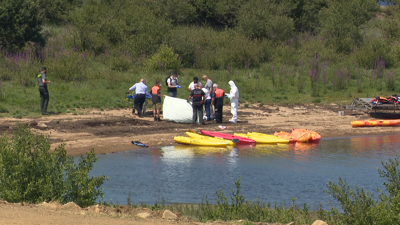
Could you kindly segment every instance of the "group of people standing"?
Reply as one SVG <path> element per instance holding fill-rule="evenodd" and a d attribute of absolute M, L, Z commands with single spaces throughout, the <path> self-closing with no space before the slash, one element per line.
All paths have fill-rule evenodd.
<path fill-rule="evenodd" d="M 192 123 L 195 124 L 198 120 L 200 124 L 205 124 L 203 120 L 210 121 L 214 119 L 214 123 L 222 123 L 222 115 L 224 100 L 225 96 L 229 98 L 231 102 L 231 109 L 232 117 L 229 121 L 233 123 L 237 123 L 237 116 L 239 92 L 233 80 L 228 82 L 231 89 L 230 94 L 226 94 L 223 90 L 219 88 L 218 84 L 212 82 L 206 74 L 202 78 L 204 85 L 199 81 L 198 77 L 194 77 L 188 88 L 190 92 L 188 101 L 192 101 L 193 114 Z M 142 108 L 148 94 L 148 88 L 145 79 L 141 79 L 139 83 L 134 84 L 127 92 L 127 94 L 136 89 L 136 96 L 134 102 L 133 115 L 136 109 L 139 117 L 143 117 Z M 40 105 L 42 115 L 48 115 L 47 110 L 49 99 L 49 93 L 46 85 L 51 83 L 47 80 L 46 71 L 46 67 L 42 67 L 41 72 L 37 77 L 37 82 L 41 99 Z M 162 103 L 161 97 L 165 97 L 166 96 L 161 94 L 161 81 L 156 79 L 155 83 L 150 92 L 154 109 L 153 111 L 154 121 L 161 121 L 160 114 Z M 166 84 L 168 88 L 168 95 L 171 97 L 177 97 L 177 89 L 182 87 L 178 83 L 177 73 L 175 73 L 166 79 Z M 203 118 L 203 104 L 205 111 L 205 115 Z"/>
<path fill-rule="evenodd" d="M 231 100 L 231 109 L 232 117 L 229 121 L 233 123 L 237 123 L 237 116 L 239 92 L 233 80 L 228 82 L 231 89 L 230 94 L 226 94 L 223 90 L 219 88 L 218 84 L 212 82 L 206 74 L 202 78 L 204 85 L 199 81 L 198 77 L 194 77 L 192 82 L 189 84 L 188 89 L 190 93 L 187 101 L 192 101 L 193 114 L 192 119 L 192 123 L 196 125 L 197 121 L 201 124 L 205 124 L 204 120 L 209 121 L 214 119 L 214 123 L 222 123 L 224 98 L 227 97 Z M 136 96 L 134 102 L 133 114 L 137 110 L 139 117 L 143 117 L 142 112 L 143 105 L 146 99 L 146 95 L 148 94 L 148 88 L 146 84 L 145 79 L 141 79 L 139 83 L 134 84 L 128 91 L 128 93 L 136 89 Z M 161 98 L 166 96 L 161 94 L 161 84 L 160 80 L 156 80 L 155 85 L 151 89 L 150 94 L 151 94 L 154 107 L 153 113 L 154 121 L 161 121 L 160 117 L 161 103 Z M 166 83 L 168 88 L 168 95 L 171 97 L 177 97 L 177 88 L 181 88 L 178 81 L 177 75 L 176 73 L 166 79 Z M 203 105 L 205 110 L 205 114 L 203 117 Z"/>
<path fill-rule="evenodd" d="M 226 94 L 223 90 L 219 88 L 218 84 L 212 82 L 206 74 L 202 78 L 204 85 L 199 81 L 198 77 L 194 77 L 192 82 L 188 85 L 188 90 L 190 94 L 187 101 L 192 101 L 193 114 L 192 119 L 192 123 L 196 125 L 197 121 L 201 124 L 205 124 L 204 120 L 209 121 L 214 119 L 214 123 L 222 123 L 224 98 L 227 97 L 231 100 L 231 109 L 232 117 L 229 121 L 233 123 L 237 123 L 237 116 L 239 92 L 233 80 L 228 82 L 231 89 L 230 94 Z M 139 83 L 134 84 L 128 91 L 128 93 L 136 89 L 136 95 L 132 112 L 133 113 L 137 110 L 139 117 L 143 117 L 142 112 L 143 105 L 145 101 L 148 90 L 145 79 L 141 79 Z M 154 107 L 153 113 L 154 121 L 161 121 L 160 117 L 161 103 L 161 98 L 166 96 L 161 94 L 161 81 L 156 80 L 155 85 L 151 89 L 150 94 L 151 94 Z M 168 88 L 168 95 L 171 97 L 177 97 L 177 88 L 181 88 L 178 81 L 177 74 L 175 73 L 166 79 L 166 84 Z M 205 110 L 205 114 L 203 117 L 203 105 Z"/>
<path fill-rule="evenodd" d="M 238 89 L 235 84 L 232 80 L 228 82 L 231 88 L 230 94 L 226 94 L 223 90 L 219 88 L 219 85 L 215 83 L 213 84 L 212 80 L 207 77 L 207 75 L 203 75 L 202 79 L 205 83 L 205 85 L 199 82 L 197 77 L 193 77 L 193 82 L 189 85 L 188 90 L 191 92 L 188 99 L 193 101 L 192 108 L 193 106 L 193 113 L 192 122 L 194 125 L 197 121 L 201 124 L 204 124 L 204 119 L 208 121 L 212 120 L 214 116 L 214 123 L 222 123 L 224 99 L 226 97 L 230 98 L 231 102 L 231 109 L 232 117 L 229 121 L 233 123 L 237 123 L 237 117 L 238 103 L 239 93 Z M 206 114 L 203 118 L 203 104 L 205 109 Z M 210 112 L 214 110 L 214 113 Z"/>

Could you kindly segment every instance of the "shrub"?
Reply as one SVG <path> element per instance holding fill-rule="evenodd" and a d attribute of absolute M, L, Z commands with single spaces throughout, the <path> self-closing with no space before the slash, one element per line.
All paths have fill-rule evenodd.
<path fill-rule="evenodd" d="M 246 2 L 240 9 L 238 15 L 238 30 L 243 34 L 249 37 L 256 39 L 261 39 L 266 38 L 278 41 L 283 41 L 290 37 L 294 29 L 294 24 L 292 19 L 288 17 L 288 12 L 290 11 L 294 4 L 282 3 L 276 3 L 279 1 L 263 0 L 252 0 Z"/>
<path fill-rule="evenodd" d="M 51 79 L 57 78 L 61 80 L 68 81 L 81 81 L 85 79 L 82 72 L 87 65 L 88 61 L 86 58 L 85 53 L 82 54 L 77 52 L 71 51 L 65 51 L 60 54 L 59 58 L 55 57 L 49 58 L 46 60 L 46 64 L 47 68 L 51 69 Z"/>
<path fill-rule="evenodd" d="M 2 24 L 2 27 L 0 31 L 0 47 L 8 49 L 18 49 L 24 47 L 27 42 L 40 42 L 42 45 L 45 42 L 41 34 L 43 18 L 39 11 L 39 6 L 32 1 L 16 0 L 4 0 L 0 2 L 0 20 Z"/>
<path fill-rule="evenodd" d="M 123 72 L 128 70 L 130 68 L 131 62 L 129 58 L 125 56 L 121 55 L 117 56 L 111 57 L 110 64 L 111 62 L 111 69 L 117 71 Z"/>
<path fill-rule="evenodd" d="M 67 155 L 64 144 L 58 147 L 52 152 L 50 152 L 50 141 L 49 137 L 34 134 L 30 131 L 29 126 L 20 125 L 18 130 L 10 138 L 6 134 L 0 138 L 0 198 L 10 202 L 21 202 L 36 203 L 46 201 L 58 201 L 61 203 L 74 202 L 82 207 L 86 207 L 94 204 L 97 198 L 103 195 L 102 189 L 100 187 L 107 178 L 103 176 L 89 178 L 88 174 L 97 160 L 93 149 L 86 156 L 81 156 L 78 164 L 74 164 L 74 158 L 65 156 Z"/>
<path fill-rule="evenodd" d="M 240 194 L 241 185 L 240 178 L 235 182 L 236 190 L 232 190 L 232 195 L 229 200 L 222 190 L 218 191 L 217 194 L 216 204 L 210 204 L 206 197 L 206 203 L 202 203 L 200 206 L 200 210 L 199 217 L 200 221 L 217 220 L 222 220 L 226 221 L 231 220 L 237 220 L 239 219 L 253 221 L 266 221 L 274 223 L 285 223 L 294 222 L 297 224 L 310 224 L 311 218 L 309 212 L 309 207 L 305 203 L 302 208 L 292 204 L 287 210 L 281 205 L 276 204 L 272 207 L 270 203 L 266 204 L 257 200 L 254 202 L 246 201 L 244 196 Z M 293 202 L 296 200 L 294 197 Z"/>
<path fill-rule="evenodd" d="M 339 201 L 344 212 L 344 214 L 339 214 L 337 209 L 334 208 L 326 220 L 330 225 L 331 223 L 327 220 L 340 220 L 340 224 L 352 224 L 356 225 L 367 224 L 383 224 L 399 224 L 400 220 L 399 214 L 400 210 L 399 204 L 400 199 L 400 195 L 398 191 L 400 188 L 400 183 L 399 156 L 394 159 L 390 159 L 386 162 L 382 162 L 384 169 L 378 169 L 380 177 L 387 179 L 384 183 L 387 192 L 383 192 L 378 189 L 379 193 L 379 197 L 376 201 L 373 194 L 364 190 L 363 188 L 356 186 L 354 189 L 347 185 L 346 180 L 339 178 L 338 183 L 330 182 L 327 184 L 328 190 L 324 192 L 329 193 L 329 194 Z"/>
<path fill-rule="evenodd" d="M 170 33 L 166 41 L 182 58 L 182 64 L 186 67 L 191 67 L 207 69 L 215 69 L 236 68 L 254 67 L 258 67 L 259 63 L 270 57 L 273 51 L 269 40 L 257 41 L 259 40 L 251 40 L 244 35 L 232 30 L 217 31 L 207 27 L 194 27 L 180 26 Z"/>
<path fill-rule="evenodd" d="M 173 49 L 167 46 L 163 45 L 162 45 L 155 54 L 150 57 L 145 63 L 145 67 L 147 71 L 178 71 L 180 70 L 180 61 L 178 58 L 179 56 L 173 52 Z"/>
<path fill-rule="evenodd" d="M 394 47 L 396 46 L 391 46 L 383 39 L 372 39 L 354 51 L 355 57 L 355 59 L 358 65 L 359 65 L 363 68 L 367 67 L 368 68 L 373 68 L 376 62 L 376 58 L 379 57 L 385 59 L 385 63 L 387 67 L 388 67 L 392 66 L 395 62 L 397 57 L 396 58 L 396 53 L 392 54 L 390 53 L 395 51 L 398 50 Z"/>

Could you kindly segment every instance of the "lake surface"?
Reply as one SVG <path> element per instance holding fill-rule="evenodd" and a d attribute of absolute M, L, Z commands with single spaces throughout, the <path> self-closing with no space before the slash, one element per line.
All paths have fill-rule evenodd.
<path fill-rule="evenodd" d="M 216 196 L 216 191 L 223 190 L 226 196 L 230 197 L 232 190 L 236 190 L 235 181 L 241 178 L 241 194 L 248 200 L 255 201 L 258 197 L 263 203 L 274 202 L 290 205 L 293 198 L 297 198 L 296 204 L 308 203 L 314 210 L 320 202 L 325 204 L 330 202 L 339 207 L 332 197 L 322 191 L 327 189 L 326 184 L 330 181 L 337 182 L 339 177 L 346 179 L 349 184 L 361 186 L 366 190 L 374 192 L 377 187 L 383 189 L 383 180 L 379 176 L 377 168 L 383 169 L 381 162 L 393 158 L 398 154 L 400 147 L 400 135 L 386 136 L 361 137 L 345 138 L 323 139 L 318 143 L 311 144 L 277 145 L 259 145 L 253 148 L 228 148 L 192 147 L 184 145 L 163 147 L 159 149 L 150 148 L 98 156 L 98 162 L 92 170 L 91 175 L 106 175 L 110 179 L 104 182 L 103 187 L 105 194 L 104 201 L 126 205 L 129 194 L 133 203 L 144 203 L 151 204 L 164 202 L 169 203 L 200 203 L 207 198 L 214 204 Z"/>

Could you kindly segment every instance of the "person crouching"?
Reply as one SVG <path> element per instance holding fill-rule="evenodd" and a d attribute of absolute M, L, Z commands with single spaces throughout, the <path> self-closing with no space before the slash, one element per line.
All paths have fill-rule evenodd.
<path fill-rule="evenodd" d="M 203 105 L 205 101 L 205 94 L 203 90 L 201 90 L 199 84 L 195 84 L 195 89 L 192 90 L 189 96 L 189 102 L 192 98 L 193 100 L 192 106 L 193 110 L 192 124 L 196 124 L 197 118 L 199 121 L 199 123 L 204 125 L 205 124 L 203 120 Z"/>

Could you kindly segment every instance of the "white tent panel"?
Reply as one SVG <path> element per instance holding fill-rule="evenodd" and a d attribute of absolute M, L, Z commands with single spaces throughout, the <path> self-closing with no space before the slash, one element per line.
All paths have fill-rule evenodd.
<path fill-rule="evenodd" d="M 183 99 L 166 96 L 164 100 L 163 107 L 163 119 L 180 123 L 191 123 L 192 121 L 192 117 L 193 113 L 192 106 L 191 104 L 186 101 L 188 100 Z"/>

